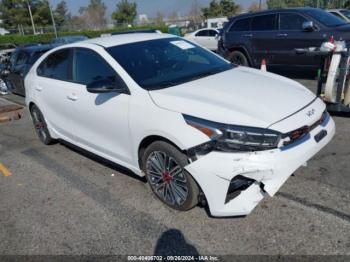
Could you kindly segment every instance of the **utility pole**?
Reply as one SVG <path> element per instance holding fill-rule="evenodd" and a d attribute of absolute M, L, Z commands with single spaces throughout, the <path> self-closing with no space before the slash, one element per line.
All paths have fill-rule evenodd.
<path fill-rule="evenodd" d="M 262 0 L 260 0 L 259 3 L 259 10 L 261 10 L 262 6 Z"/>
<path fill-rule="evenodd" d="M 50 1 L 51 0 L 48 0 L 48 3 L 51 17 L 54 30 L 55 36 L 55 38 L 58 38 L 56 25 L 54 17 L 51 6 Z"/>
<path fill-rule="evenodd" d="M 29 0 L 27 0 L 27 3 L 29 12 L 32 25 L 33 30 L 33 34 L 36 35 L 36 32 L 33 18 L 31 8 L 29 2 Z"/>

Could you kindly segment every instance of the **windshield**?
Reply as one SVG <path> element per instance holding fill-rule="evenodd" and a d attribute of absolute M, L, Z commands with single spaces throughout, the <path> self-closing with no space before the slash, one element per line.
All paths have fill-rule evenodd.
<path fill-rule="evenodd" d="M 340 10 L 340 13 L 344 15 L 345 16 L 350 19 L 350 10 Z"/>
<path fill-rule="evenodd" d="M 108 48 L 107 50 L 111 55 L 128 73 L 141 87 L 147 90 L 152 90 L 165 88 L 190 81 L 231 69 L 234 66 L 220 58 L 211 52 L 180 38 L 167 38 L 165 39 L 160 39 L 127 44 Z"/>
<path fill-rule="evenodd" d="M 320 9 L 313 9 L 311 10 L 306 10 L 305 13 L 306 13 L 323 24 L 329 27 L 334 27 L 344 25 L 348 23 L 346 22 L 340 18 L 331 14 Z"/>

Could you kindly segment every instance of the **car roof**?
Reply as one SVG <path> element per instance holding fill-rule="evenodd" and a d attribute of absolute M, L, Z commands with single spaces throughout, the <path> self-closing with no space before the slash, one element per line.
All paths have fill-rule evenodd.
<path fill-rule="evenodd" d="M 141 29 L 139 30 L 132 30 L 121 32 L 112 32 L 111 35 L 119 35 L 124 34 L 139 33 L 158 33 L 158 30 L 154 29 Z"/>
<path fill-rule="evenodd" d="M 239 18 L 251 17 L 257 15 L 261 15 L 273 13 L 280 12 L 286 12 L 295 11 L 300 12 L 310 10 L 322 10 L 322 9 L 307 7 L 298 7 L 294 8 L 286 8 L 272 9 L 255 12 L 250 13 L 246 13 L 236 16 L 230 17 L 230 19 L 231 21 L 236 19 Z"/>
<path fill-rule="evenodd" d="M 132 43 L 137 42 L 147 41 L 151 40 L 164 39 L 168 38 L 177 37 L 178 36 L 168 34 L 150 33 L 132 33 L 128 34 L 123 34 L 109 36 L 96 38 L 86 40 L 78 43 L 86 43 L 95 44 L 103 47 L 106 48 L 114 46 Z"/>

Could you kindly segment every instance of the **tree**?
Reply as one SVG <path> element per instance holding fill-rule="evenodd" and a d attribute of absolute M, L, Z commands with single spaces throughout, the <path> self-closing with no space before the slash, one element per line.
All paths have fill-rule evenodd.
<path fill-rule="evenodd" d="M 188 16 L 190 20 L 191 20 L 196 24 L 197 24 L 201 22 L 202 12 L 202 11 L 198 3 L 198 0 L 193 0 L 190 11 Z"/>
<path fill-rule="evenodd" d="M 89 28 L 97 30 L 105 27 L 107 22 L 106 19 L 106 7 L 102 0 L 90 0 L 89 6 L 85 7 L 81 7 L 79 11 L 80 15 L 81 13 L 81 18 L 85 26 Z"/>
<path fill-rule="evenodd" d="M 19 26 L 26 26 L 30 25 L 30 19 L 27 4 L 25 3 L 21 0 L 2 0 L 0 4 L 0 14 L 1 19 L 3 22 L 4 27 L 9 29 L 12 28 L 16 28 Z"/>
<path fill-rule="evenodd" d="M 130 24 L 135 20 L 137 13 L 137 6 L 135 2 L 130 2 L 127 0 L 122 0 L 122 1 L 118 3 L 116 7 L 116 11 L 112 13 L 112 19 L 116 21 L 118 23 L 126 23 Z"/>
<path fill-rule="evenodd" d="M 240 8 L 240 6 L 236 4 L 233 0 L 222 0 L 220 2 L 221 12 L 223 15 L 228 17 L 237 14 Z"/>
<path fill-rule="evenodd" d="M 33 18 L 36 26 L 37 25 L 42 26 L 46 26 L 52 23 L 49 6 L 49 4 L 47 0 L 42 0 L 44 1 L 39 1 L 35 4 L 33 6 Z"/>
<path fill-rule="evenodd" d="M 301 7 L 305 6 L 321 8 L 327 9 L 338 8 L 343 8 L 344 2 L 344 0 L 267 0 L 267 4 L 268 8 L 274 8 L 295 7 Z"/>
<path fill-rule="evenodd" d="M 267 6 L 269 9 L 280 8 L 286 8 L 287 6 L 284 0 L 267 0 L 266 2 Z"/>
<path fill-rule="evenodd" d="M 172 22 L 174 22 L 178 20 L 179 19 L 179 15 L 177 11 L 175 11 L 171 12 L 168 16 L 168 20 Z"/>
<path fill-rule="evenodd" d="M 51 25 L 52 22 L 49 7 L 49 2 L 46 0 L 27 0 L 10 0 L 4 0 L 0 2 L 0 6 L 1 18 L 5 27 L 8 28 L 16 28 L 19 26 L 30 26 L 31 24 L 28 7 L 28 2 L 30 6 L 32 11 L 34 21 L 36 25 L 43 26 Z"/>
<path fill-rule="evenodd" d="M 260 4 L 256 2 L 255 2 L 253 3 L 248 7 L 248 11 L 251 12 L 255 12 L 266 9 L 266 5 L 262 3 L 260 7 Z"/>
<path fill-rule="evenodd" d="M 347 0 L 344 5 L 344 8 L 349 9 L 350 9 L 350 0 Z"/>
<path fill-rule="evenodd" d="M 212 0 L 209 5 L 209 7 L 202 8 L 203 16 L 206 18 L 218 16 L 222 15 L 221 14 L 221 10 L 220 5 L 216 0 Z"/>
<path fill-rule="evenodd" d="M 240 6 L 236 4 L 233 0 L 222 0 L 218 1 L 216 0 L 212 0 L 209 5 L 209 7 L 202 8 L 203 16 L 206 18 L 214 17 L 227 16 L 227 17 L 232 16 L 238 13 L 240 9 Z"/>
<path fill-rule="evenodd" d="M 77 30 L 84 29 L 85 25 L 85 23 L 84 19 L 80 16 L 73 16 L 69 18 L 67 22 L 69 25 L 73 30 Z"/>
<path fill-rule="evenodd" d="M 164 14 L 159 11 L 158 11 L 156 15 L 155 22 L 157 25 L 163 25 L 164 23 Z"/>
<path fill-rule="evenodd" d="M 66 23 L 69 19 L 70 18 L 70 14 L 68 12 L 67 5 L 66 1 L 62 0 L 64 1 L 59 2 L 56 7 L 54 11 L 54 15 L 55 21 L 57 25 L 57 26 L 61 26 Z"/>

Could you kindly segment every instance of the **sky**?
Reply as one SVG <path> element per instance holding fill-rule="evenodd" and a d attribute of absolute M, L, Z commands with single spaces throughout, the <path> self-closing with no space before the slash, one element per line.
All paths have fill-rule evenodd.
<path fill-rule="evenodd" d="M 138 9 L 138 14 L 146 14 L 150 17 L 155 16 L 158 10 L 167 15 L 176 11 L 180 13 L 180 15 L 186 15 L 192 4 L 192 0 L 132 0 L 137 3 Z M 77 14 L 80 7 L 88 5 L 89 0 L 65 0 L 67 3 L 69 9 L 72 14 Z M 110 14 L 116 9 L 116 4 L 120 1 L 116 0 L 103 0 L 107 7 L 107 13 Z M 236 0 L 235 2 L 245 7 L 249 6 L 252 2 L 257 2 L 260 0 Z M 198 3 L 203 6 L 206 6 L 212 0 L 198 0 Z M 60 0 L 51 0 L 51 5 L 55 7 Z"/>

